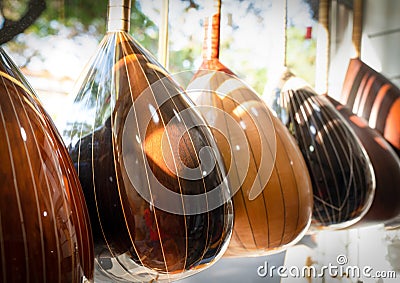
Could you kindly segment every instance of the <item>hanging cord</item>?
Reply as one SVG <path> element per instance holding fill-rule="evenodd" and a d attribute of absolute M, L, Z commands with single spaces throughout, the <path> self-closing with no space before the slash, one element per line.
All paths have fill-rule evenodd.
<path fill-rule="evenodd" d="M 361 0 L 354 0 L 353 5 L 353 24 L 352 37 L 352 41 L 355 51 L 355 56 L 356 58 L 360 58 L 361 54 L 361 49 L 362 29 L 362 25 L 363 19 L 362 15 L 363 9 L 363 1 Z"/>
<path fill-rule="evenodd" d="M 319 4 L 318 23 L 319 21 L 317 44 L 316 68 L 315 89 L 317 93 L 322 94 L 327 92 L 328 90 L 329 67 L 330 61 L 330 34 L 329 19 L 330 1 L 326 0 L 320 0 Z"/>
<path fill-rule="evenodd" d="M 283 66 L 286 67 L 287 67 L 287 31 L 288 13 L 288 1 L 286 0 L 284 2 L 284 49 Z"/>
<path fill-rule="evenodd" d="M 130 24 L 131 1 L 132 0 L 109 0 L 108 11 L 107 32 L 111 32 L 120 31 L 129 32 Z"/>
<path fill-rule="evenodd" d="M 169 18 L 169 0 L 162 0 L 161 19 L 159 30 L 158 52 L 158 59 L 161 64 L 167 69 L 168 69 L 169 61 L 169 28 L 168 24 Z"/>
<path fill-rule="evenodd" d="M 203 47 L 202 53 L 203 59 L 207 60 L 214 59 L 219 59 L 220 37 L 220 32 L 221 4 L 221 0 L 215 0 L 213 3 L 213 10 L 214 12 L 211 18 L 206 18 L 204 23 L 205 27 L 205 31 Z"/>

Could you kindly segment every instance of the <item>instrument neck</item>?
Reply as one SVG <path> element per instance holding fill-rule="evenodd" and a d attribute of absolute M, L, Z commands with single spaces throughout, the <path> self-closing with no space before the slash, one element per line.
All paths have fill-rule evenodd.
<path fill-rule="evenodd" d="M 131 0 L 109 0 L 108 7 L 108 15 L 107 28 L 107 32 L 116 32 L 120 31 L 129 32 L 130 24 L 131 2 Z"/>
<path fill-rule="evenodd" d="M 217 0 L 214 3 L 214 8 L 215 12 L 211 18 L 207 17 L 204 24 L 205 30 L 204 35 L 204 39 L 202 55 L 204 60 L 219 59 L 220 35 L 220 23 L 221 1 Z"/>

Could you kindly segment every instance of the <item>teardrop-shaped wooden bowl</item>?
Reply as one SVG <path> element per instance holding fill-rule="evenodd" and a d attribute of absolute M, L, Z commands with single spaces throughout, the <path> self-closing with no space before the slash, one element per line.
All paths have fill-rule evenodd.
<path fill-rule="evenodd" d="M 325 97 L 317 95 L 312 88 L 299 78 L 294 77 L 289 79 L 285 84 L 280 94 L 280 104 L 275 104 L 276 110 L 280 118 L 295 137 L 305 160 L 312 180 L 314 195 L 313 228 L 346 228 L 360 220 L 367 212 L 373 200 L 375 189 L 375 178 L 371 163 L 365 150 L 352 130 L 333 106 Z"/>
<path fill-rule="evenodd" d="M 354 58 L 350 60 L 343 85 L 341 96 L 339 101 L 348 108 L 355 114 L 365 119 L 370 127 L 378 131 L 392 146 L 400 157 L 400 89 L 382 74 L 376 71 L 358 58 Z"/>
<path fill-rule="evenodd" d="M 205 60 L 187 88 L 188 93 L 196 105 L 206 107 L 203 115 L 211 127 L 218 146 L 224 159 L 231 185 L 231 189 L 234 193 L 233 202 L 235 218 L 232 238 L 224 256 L 231 257 L 236 256 L 255 256 L 275 252 L 294 244 L 302 237 L 309 227 L 312 209 L 312 188 L 307 169 L 300 151 L 291 135 L 278 119 L 274 117 L 268 108 L 254 91 L 237 78 L 227 67 L 215 59 Z M 241 152 L 248 149 L 248 162 L 240 156 Z M 228 118 L 236 123 L 236 127 L 227 122 Z M 243 176 L 242 182 L 237 181 Z M 244 139 L 239 138 L 244 135 Z"/>
<path fill-rule="evenodd" d="M 92 237 L 88 214 L 81 187 L 74 168 L 66 149 L 50 118 L 41 106 L 34 93 L 9 57 L 0 49 L 0 154 L 1 158 L 0 167 L 0 250 L 1 257 L 0 282 L 81 282 L 85 278 L 92 281 L 94 261 Z"/>
<path fill-rule="evenodd" d="M 395 219 L 400 216 L 400 160 L 392 148 L 377 131 L 369 127 L 366 121 L 362 118 L 354 114 L 347 108 L 332 98 L 327 95 L 327 98 L 335 107 L 351 127 L 364 147 L 368 155 L 375 172 L 376 184 L 375 194 L 373 202 L 368 212 L 360 221 L 356 223 L 357 227 L 382 223 L 387 224 L 391 226 L 396 225 Z"/>
<path fill-rule="evenodd" d="M 224 179 L 223 164 L 210 132 L 197 112 L 193 111 L 188 98 L 159 63 L 126 32 L 113 32 L 106 35 L 86 74 L 73 106 L 83 112 L 85 119 L 72 116 L 64 134 L 80 178 L 88 204 L 93 225 L 97 268 L 104 274 L 114 280 L 130 281 L 171 280 L 186 276 L 190 270 L 202 270 L 217 260 L 225 250 L 230 237 L 233 220 L 231 200 L 221 201 L 218 206 L 211 206 L 211 200 L 206 199 L 201 203 L 188 203 L 184 200 L 186 195 L 195 196 L 209 193 L 218 186 L 215 196 L 222 200 L 224 195 L 229 193 L 228 185 Z M 200 160 L 200 151 L 208 146 L 215 149 L 215 166 L 204 174 Z M 197 213 L 191 213 L 196 204 L 202 206 Z M 191 172 L 197 177 L 190 179 L 187 172 Z"/>

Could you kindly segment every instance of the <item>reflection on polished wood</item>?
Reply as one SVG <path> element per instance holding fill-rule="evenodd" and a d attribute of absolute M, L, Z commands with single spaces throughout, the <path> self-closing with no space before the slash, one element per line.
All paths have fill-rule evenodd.
<path fill-rule="evenodd" d="M 93 279 L 94 256 L 92 238 L 88 214 L 80 184 L 67 151 L 55 127 L 31 89 L 9 57 L 0 48 L 0 186 L 1 190 L 0 205 L 0 251 L 1 257 L 0 282 L 82 282 L 83 278 Z"/>
<path fill-rule="evenodd" d="M 355 114 L 365 119 L 371 128 L 376 129 L 392 146 L 400 157 L 400 90 L 383 75 L 374 70 L 358 58 L 355 58 L 350 60 L 347 72 L 345 78 L 341 95 L 340 102 L 351 110 Z"/>
<path fill-rule="evenodd" d="M 274 104 L 279 117 L 297 140 L 308 167 L 313 185 L 314 199 L 313 223 L 315 228 L 345 228 L 357 222 L 368 210 L 373 200 L 375 189 L 375 182 L 374 173 L 367 154 L 353 132 L 333 106 L 325 97 L 317 95 L 314 90 L 301 79 L 293 77 L 285 83 L 280 94 L 279 104 Z"/>
<path fill-rule="evenodd" d="M 368 212 L 360 221 L 356 223 L 357 226 L 382 223 L 386 224 L 390 223 L 390 226 L 396 225 L 396 218 L 400 217 L 400 160 L 389 144 L 385 140 L 376 130 L 370 128 L 365 120 L 352 113 L 349 109 L 333 99 L 327 96 L 328 99 L 335 107 L 348 123 L 355 133 L 364 147 L 369 157 L 375 173 L 376 183 L 376 189 L 373 202 Z"/>
<path fill-rule="evenodd" d="M 77 168 L 88 205 L 93 226 L 97 267 L 102 274 L 116 281 L 141 281 L 178 279 L 208 266 L 222 255 L 230 238 L 233 221 L 232 205 L 230 200 L 208 211 L 187 215 L 182 196 L 208 193 L 220 185 L 220 197 L 230 192 L 224 178 L 224 169 L 210 132 L 196 112 L 192 110 L 187 97 L 154 58 L 138 45 L 128 33 L 120 31 L 106 34 L 72 106 L 84 112 L 86 116 L 81 120 L 72 117 L 64 132 L 64 137 Z M 203 174 L 199 151 L 206 147 L 215 147 L 216 163 L 211 171 Z M 177 214 L 156 205 L 164 195 L 169 195 L 165 191 L 175 192 L 180 198 L 171 205 L 184 213 Z M 184 173 L 190 169 L 200 177 L 189 179 Z M 140 190 L 151 196 L 151 200 L 146 200 Z M 205 207 L 211 203 L 206 200 Z M 188 123 L 195 126 L 189 128 Z"/>
<path fill-rule="evenodd" d="M 197 105 L 214 107 L 222 111 L 224 115 L 210 107 L 203 113 L 205 118 L 212 128 L 213 133 L 224 160 L 232 190 L 237 191 L 233 197 L 234 212 L 235 216 L 233 234 L 227 251 L 224 256 L 230 257 L 237 256 L 253 256 L 267 254 L 294 244 L 302 237 L 309 226 L 312 209 L 312 191 L 311 184 L 305 163 L 295 142 L 285 127 L 272 114 L 256 93 L 241 81 L 225 66 L 218 59 L 219 37 L 219 24 L 220 16 L 219 12 L 211 18 L 211 23 L 206 23 L 205 42 L 203 48 L 203 63 L 187 88 L 189 94 Z M 248 156 L 249 160 L 248 165 L 239 155 L 245 149 L 249 150 Z M 230 116 L 238 127 L 226 122 Z M 245 138 L 240 143 L 238 139 L 242 134 Z M 243 182 L 237 181 L 244 174 Z"/>

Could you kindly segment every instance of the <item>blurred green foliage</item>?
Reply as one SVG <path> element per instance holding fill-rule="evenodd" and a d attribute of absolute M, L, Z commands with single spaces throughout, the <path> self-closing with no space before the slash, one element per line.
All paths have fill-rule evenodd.
<path fill-rule="evenodd" d="M 34 33 L 42 37 L 59 33 L 62 26 L 68 28 L 68 32 L 65 36 L 69 38 L 87 33 L 101 40 L 106 30 L 107 0 L 47 0 L 47 8 L 39 18 L 25 33 Z M 287 65 L 294 73 L 300 76 L 313 85 L 315 76 L 315 59 L 316 43 L 315 39 L 304 39 L 305 29 L 294 26 L 289 26 L 287 32 Z M 144 6 L 145 1 L 132 1 L 131 22 L 131 32 L 140 43 L 153 54 L 157 56 L 158 48 L 158 27 L 142 10 L 140 3 Z M 225 62 L 237 75 L 247 81 L 258 93 L 262 95 L 267 79 L 267 61 L 265 67 L 255 68 L 250 59 L 253 59 L 251 48 L 244 50 L 235 50 L 235 60 L 240 60 L 235 65 L 239 65 L 241 69 L 235 70 L 235 66 Z M 169 70 L 173 73 L 180 72 L 184 70 L 192 70 L 196 68 L 195 63 L 201 55 L 201 36 L 188 34 L 189 39 L 184 47 L 178 50 L 170 49 L 169 54 Z M 3 15 L 13 19 L 18 19 L 25 11 L 28 0 L 1 0 L 3 5 Z M 8 44 L 8 48 L 26 53 L 25 42 L 17 40 Z M 226 40 L 221 43 L 221 52 L 231 48 L 232 41 Z M 188 3 L 188 9 L 200 9 L 195 1 L 181 0 Z M 30 54 L 36 56 L 44 56 L 41 54 Z M 190 38 L 195 36 L 200 38 Z"/>
<path fill-rule="evenodd" d="M 315 79 L 315 66 L 316 44 L 316 40 L 313 38 L 309 39 L 305 39 L 305 30 L 295 26 L 292 26 L 287 28 L 287 52 L 286 56 L 287 66 L 293 74 L 300 76 L 305 80 L 312 85 L 314 85 Z"/>
<path fill-rule="evenodd" d="M 34 24 L 30 26 L 26 33 L 34 32 L 42 37 L 59 33 L 60 25 L 67 26 L 70 30 L 68 37 L 72 37 L 80 33 L 88 33 L 99 38 L 103 37 L 106 30 L 107 4 L 109 0 L 47 0 L 45 10 L 40 17 Z M 157 52 L 158 40 L 158 27 L 142 11 L 138 1 L 132 1 L 131 24 L 131 30 L 143 45 L 152 52 Z M 28 0 L 2 0 L 2 10 L 3 16 L 13 20 L 17 20 L 26 12 Z"/>

